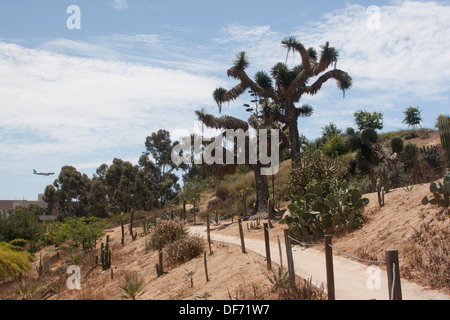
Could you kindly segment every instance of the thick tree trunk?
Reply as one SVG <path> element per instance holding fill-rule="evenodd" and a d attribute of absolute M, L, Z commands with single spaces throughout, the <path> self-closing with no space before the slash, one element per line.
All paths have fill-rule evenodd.
<path fill-rule="evenodd" d="M 251 214 L 250 219 L 254 219 L 258 217 L 263 219 L 268 217 L 268 200 L 270 196 L 268 187 L 267 176 L 261 175 L 261 171 L 262 165 L 260 164 L 256 164 L 251 166 L 253 170 L 255 178 L 256 188 L 256 201 L 255 206 Z"/>
<path fill-rule="evenodd" d="M 392 188 L 396 188 L 400 187 L 400 184 L 399 173 L 395 163 L 397 160 L 397 154 L 391 154 L 387 148 L 382 144 L 380 143 L 375 143 L 372 148 L 378 161 L 380 162 L 384 162 L 391 172 L 392 173 L 391 178 L 391 182 Z"/>
<path fill-rule="evenodd" d="M 296 168 L 299 166 L 297 165 L 300 160 L 300 139 L 297 121 L 297 120 L 296 116 L 294 121 L 293 119 L 288 125 L 289 131 L 290 146 L 291 150 L 292 162 L 292 168 Z"/>

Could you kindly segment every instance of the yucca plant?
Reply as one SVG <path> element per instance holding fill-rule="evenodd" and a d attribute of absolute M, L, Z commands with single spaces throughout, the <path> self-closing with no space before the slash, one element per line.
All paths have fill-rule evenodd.
<path fill-rule="evenodd" d="M 130 275 L 132 274 L 126 274 L 125 277 L 125 283 L 122 287 L 121 285 L 120 288 L 124 293 L 124 298 L 131 298 L 132 300 L 136 300 L 137 295 L 143 290 L 143 281 L 139 279 L 137 275 L 136 274 Z"/>
<path fill-rule="evenodd" d="M 29 293 L 30 295 L 31 289 L 31 284 L 26 282 L 23 279 L 22 281 L 18 283 L 16 289 L 16 293 L 20 296 L 22 300 L 27 300 Z"/>

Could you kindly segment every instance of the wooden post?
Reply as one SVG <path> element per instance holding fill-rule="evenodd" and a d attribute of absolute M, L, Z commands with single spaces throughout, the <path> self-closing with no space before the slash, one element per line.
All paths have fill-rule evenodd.
<path fill-rule="evenodd" d="M 388 250 L 384 253 L 386 253 L 387 276 L 388 280 L 388 284 L 389 296 L 390 300 L 402 300 L 402 295 L 400 277 L 399 265 L 398 254 L 398 250 Z"/>
<path fill-rule="evenodd" d="M 282 251 L 280 237 L 281 236 L 277 236 L 277 240 L 279 249 L 279 253 L 280 261 L 281 269 L 283 269 L 283 266 Z"/>
<path fill-rule="evenodd" d="M 271 198 L 268 198 L 268 224 L 270 228 L 273 228 L 273 226 L 271 222 L 272 214 L 274 210 L 274 206 L 273 201 Z"/>
<path fill-rule="evenodd" d="M 266 253 L 267 269 L 272 271 L 271 260 L 270 247 L 270 243 L 268 227 L 268 223 L 263 223 L 264 231 L 265 245 Z"/>
<path fill-rule="evenodd" d="M 239 230 L 241 242 L 241 244 L 242 251 L 245 255 L 246 253 L 244 239 L 243 231 L 242 226 L 242 222 L 241 218 L 238 219 Z"/>
<path fill-rule="evenodd" d="M 211 245 L 210 232 L 210 220 L 209 216 L 206 217 L 207 229 L 207 240 L 209 248 L 210 255 L 212 255 Z"/>
<path fill-rule="evenodd" d="M 204 266 L 205 270 L 206 282 L 209 282 L 208 272 L 207 267 L 207 263 L 206 252 L 204 252 Z"/>
<path fill-rule="evenodd" d="M 334 274 L 333 265 L 332 246 L 331 248 L 332 242 L 332 236 L 330 235 L 325 235 L 325 255 L 326 261 L 327 283 L 327 288 L 328 300 L 335 300 Z"/>
<path fill-rule="evenodd" d="M 295 286 L 295 275 L 293 258 L 292 251 L 291 242 L 289 238 L 289 230 L 285 228 L 284 233 L 286 250 L 287 260 L 289 275 L 290 282 L 292 286 Z"/>

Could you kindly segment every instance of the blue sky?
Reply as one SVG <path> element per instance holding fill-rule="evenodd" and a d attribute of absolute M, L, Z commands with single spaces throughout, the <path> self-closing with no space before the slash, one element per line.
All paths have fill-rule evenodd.
<path fill-rule="evenodd" d="M 238 52 L 246 50 L 250 63 L 248 72 L 251 77 L 259 70 L 269 70 L 276 62 L 285 61 L 286 53 L 279 43 L 285 37 L 294 36 L 307 47 L 313 46 L 318 50 L 327 41 L 341 52 L 337 67 L 348 72 L 354 78 L 354 85 L 344 99 L 332 80 L 314 97 L 304 97 L 302 103 L 309 103 L 315 108 L 313 117 L 299 120 L 300 131 L 311 140 L 321 135 L 321 127 L 333 122 L 341 129 L 354 126 L 353 113 L 358 110 L 381 111 L 384 115 L 384 131 L 408 128 L 402 123 L 404 108 L 418 105 L 422 111 L 423 126 L 433 128 L 439 113 L 449 114 L 450 44 L 450 1 L 245 1 L 182 0 L 177 1 L 111 0 L 67 0 L 12 1 L 0 0 L 0 133 L 0 199 L 35 199 L 57 176 L 46 177 L 33 175 L 31 170 L 59 172 L 62 166 L 71 165 L 90 176 L 101 163 L 110 164 L 115 156 L 135 163 L 143 151 L 146 137 L 161 128 L 170 130 L 174 139 L 199 129 L 193 111 L 203 108 L 217 115 L 218 110 L 212 99 L 212 91 L 220 85 L 230 89 L 237 83 L 225 75 Z M 244 96 L 223 109 L 222 113 L 244 118 L 246 114 L 242 107 L 251 97 Z M 80 7 L 80 29 L 69 30 L 66 23 L 73 13 L 66 10 L 71 4 Z M 378 6 L 381 19 L 378 29 L 368 28 L 369 6 Z M 292 66 L 300 61 L 300 57 L 291 55 L 287 63 Z"/>

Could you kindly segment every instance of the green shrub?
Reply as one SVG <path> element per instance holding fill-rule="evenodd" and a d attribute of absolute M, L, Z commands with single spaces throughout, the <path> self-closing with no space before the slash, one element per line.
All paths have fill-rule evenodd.
<path fill-rule="evenodd" d="M 18 207 L 8 212 L 8 217 L 0 218 L 0 229 L 1 233 L 0 238 L 6 241 L 10 241 L 16 239 L 23 239 L 32 242 L 32 245 L 41 242 L 44 236 L 44 226 L 38 219 L 38 213 L 36 208 L 31 206 L 30 208 Z"/>
<path fill-rule="evenodd" d="M 0 242 L 0 279 L 4 279 L 9 276 L 14 276 L 22 274 L 29 270 L 31 267 L 30 259 L 31 259 L 30 255 L 27 252 L 23 251 L 21 247 L 15 246 L 9 243 L 5 242 Z"/>
<path fill-rule="evenodd" d="M 345 143 L 345 139 L 341 136 L 339 136 L 335 135 L 322 146 L 323 151 L 327 156 L 332 157 L 338 155 L 342 155 L 348 151 L 348 150 Z"/>
<path fill-rule="evenodd" d="M 393 137 L 390 142 L 391 144 L 392 152 L 395 153 L 399 154 L 403 151 L 404 143 L 403 145 L 403 140 L 399 137 Z"/>
<path fill-rule="evenodd" d="M 54 236 L 54 240 L 56 245 L 60 245 L 67 240 L 72 240 L 77 247 L 81 246 L 84 252 L 91 250 L 95 247 L 95 242 L 103 235 L 103 231 L 105 227 L 105 220 L 99 218 L 93 217 L 86 218 L 85 216 L 80 218 L 70 218 L 60 225 Z"/>

